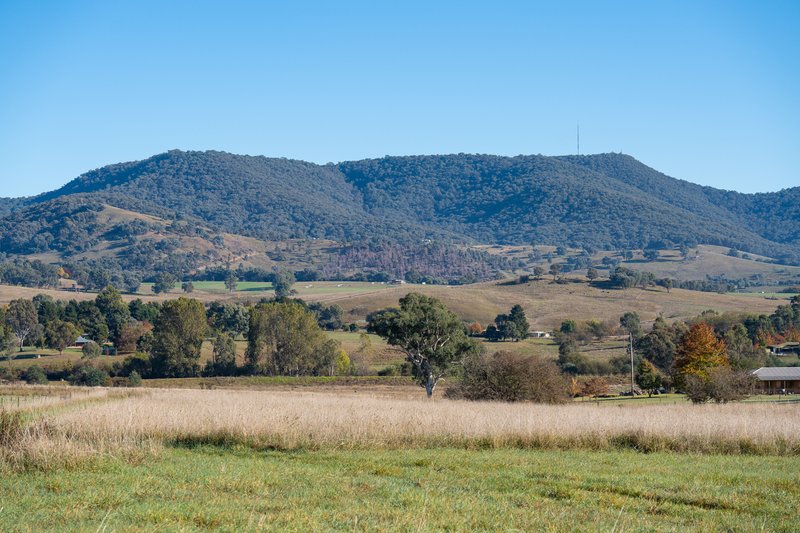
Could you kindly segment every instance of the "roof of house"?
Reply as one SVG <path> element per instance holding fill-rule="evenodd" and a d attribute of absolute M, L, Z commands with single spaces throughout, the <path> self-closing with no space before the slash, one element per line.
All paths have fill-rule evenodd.
<path fill-rule="evenodd" d="M 785 348 L 796 347 L 800 347 L 800 342 L 787 342 L 780 344 L 768 345 L 769 348 Z"/>
<path fill-rule="evenodd" d="M 800 367 L 763 367 L 754 371 L 753 373 L 760 381 L 787 380 L 800 380 Z"/>

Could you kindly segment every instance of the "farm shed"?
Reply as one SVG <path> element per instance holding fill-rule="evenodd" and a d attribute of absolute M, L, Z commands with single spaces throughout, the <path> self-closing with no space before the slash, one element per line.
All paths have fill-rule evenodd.
<path fill-rule="evenodd" d="M 793 355 L 800 354 L 800 342 L 787 342 L 782 344 L 770 345 L 767 346 L 771 354 L 780 356 L 785 355 Z"/>
<path fill-rule="evenodd" d="M 752 373 L 757 377 L 761 391 L 767 394 L 781 394 L 785 393 L 796 394 L 800 394 L 800 367 L 762 367 Z"/>

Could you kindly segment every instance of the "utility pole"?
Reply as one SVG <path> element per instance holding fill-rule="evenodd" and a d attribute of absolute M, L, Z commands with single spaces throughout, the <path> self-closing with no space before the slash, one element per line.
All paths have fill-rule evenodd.
<path fill-rule="evenodd" d="M 577 124 L 577 154 L 579 157 L 580 153 L 580 132 L 579 121 Z"/>
<path fill-rule="evenodd" d="M 635 396 L 634 395 L 634 382 L 635 384 L 634 375 L 634 354 L 632 337 L 632 333 L 629 332 L 629 343 L 630 351 L 631 373 L 631 397 Z"/>

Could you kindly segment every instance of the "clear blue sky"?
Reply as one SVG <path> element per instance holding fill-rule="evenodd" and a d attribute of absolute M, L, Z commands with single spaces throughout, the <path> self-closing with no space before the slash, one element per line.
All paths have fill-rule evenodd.
<path fill-rule="evenodd" d="M 4 0 L 0 12 L 0 196 L 30 195 L 57 187 L 85 171 L 112 163 L 143 158 L 171 149 L 209 149 L 328 162 L 390 155 L 471 152 L 513 155 L 539 153 L 550 155 L 574 153 L 576 121 L 581 123 L 581 153 L 625 152 L 672 176 L 707 185 L 750 192 L 775 190 L 800 184 L 800 2 L 703 2 L 699 1 L 559 2 L 264 2 L 92 1 L 36 2 Z"/>

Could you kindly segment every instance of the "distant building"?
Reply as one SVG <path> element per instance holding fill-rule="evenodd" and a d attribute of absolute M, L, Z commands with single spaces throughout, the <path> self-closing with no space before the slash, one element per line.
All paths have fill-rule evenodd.
<path fill-rule="evenodd" d="M 551 333 L 546 331 L 533 331 L 529 332 L 529 337 L 532 338 L 549 338 L 551 337 Z"/>
<path fill-rule="evenodd" d="M 79 336 L 74 343 L 74 346 L 81 347 L 93 341 L 84 334 L 80 336 Z"/>
<path fill-rule="evenodd" d="M 753 375 L 758 379 L 760 391 L 765 394 L 800 394 L 800 367 L 763 367 L 754 371 Z"/>
<path fill-rule="evenodd" d="M 401 279 L 394 279 L 390 281 L 389 284 L 394 285 L 402 285 L 406 283 L 405 280 Z"/>
<path fill-rule="evenodd" d="M 779 356 L 790 355 L 796 355 L 800 354 L 800 342 L 787 342 L 782 344 L 770 345 L 767 346 L 771 354 Z"/>

